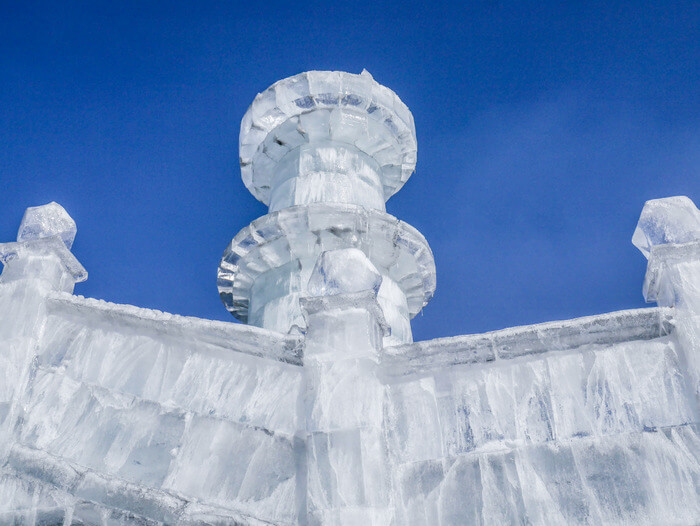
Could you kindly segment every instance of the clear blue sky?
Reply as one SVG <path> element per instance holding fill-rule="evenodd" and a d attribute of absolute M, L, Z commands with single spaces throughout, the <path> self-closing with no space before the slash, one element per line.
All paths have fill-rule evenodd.
<path fill-rule="evenodd" d="M 438 271 L 436 296 L 413 324 L 415 339 L 468 333 L 644 306 L 641 290 L 646 261 L 629 242 L 645 199 L 683 194 L 700 203 L 700 2 L 654 2 L 341 2 L 268 3 L 260 2 L 3 2 L 0 29 L 0 241 L 13 240 L 25 207 L 55 200 L 64 206 L 79 224 L 73 251 L 89 272 L 88 281 L 75 287 L 78 294 L 206 318 L 232 320 L 216 292 L 216 269 L 225 246 L 240 229 L 267 211 L 243 187 L 236 157 L 240 119 L 255 95 L 277 80 L 308 69 L 369 70 L 377 80 L 393 89 L 414 113 L 418 137 L 418 169 L 404 188 L 388 202 L 388 211 L 419 229 L 432 246 Z"/>

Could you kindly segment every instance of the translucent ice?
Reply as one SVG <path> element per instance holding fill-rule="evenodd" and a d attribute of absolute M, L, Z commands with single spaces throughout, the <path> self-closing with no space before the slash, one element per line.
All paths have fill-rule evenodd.
<path fill-rule="evenodd" d="M 380 273 L 363 252 L 355 248 L 350 248 L 323 252 L 319 257 L 310 277 L 307 291 L 314 296 L 322 296 L 371 290 L 377 293 L 383 280 Z"/>
<path fill-rule="evenodd" d="M 219 267 L 218 284 L 222 300 L 235 317 L 264 328 L 189 318 L 67 294 L 85 272 L 69 250 L 76 225 L 56 203 L 28 209 L 16 242 L 0 244 L 0 482 L 0 524 L 145 524 L 345 525 L 594 524 L 699 524 L 700 430 L 700 213 L 686 197 L 647 202 L 633 242 L 650 258 L 645 285 L 661 307 L 412 343 L 410 321 L 429 301 L 435 289 L 435 266 L 430 248 L 420 232 L 384 212 L 384 200 L 400 188 L 415 166 L 415 136 L 411 114 L 395 95 L 367 75 L 311 72 L 284 80 L 259 95 L 244 119 L 241 136 L 241 167 L 245 183 L 272 211 L 242 230 L 227 249 Z"/>
<path fill-rule="evenodd" d="M 244 183 L 259 200 L 271 206 L 271 211 L 287 206 L 321 201 L 351 203 L 383 209 L 385 200 L 398 191 L 412 174 L 416 163 L 416 142 L 414 121 L 410 111 L 394 92 L 378 83 L 365 71 L 359 75 L 334 71 L 310 71 L 279 81 L 258 95 L 242 120 L 239 145 L 241 170 Z M 295 150 L 303 145 L 311 145 L 310 155 L 305 155 L 316 166 L 304 166 Z M 340 155 L 330 154 L 327 146 L 331 144 L 344 150 Z M 313 172 L 313 181 L 306 177 Z"/>
<path fill-rule="evenodd" d="M 687 196 L 676 196 L 668 198 L 649 200 L 645 204 L 632 239 L 633 244 L 648 258 L 652 247 L 657 245 L 670 244 L 679 244 L 700 241 L 700 211 Z"/>
<path fill-rule="evenodd" d="M 71 218 L 63 207 L 54 201 L 45 205 L 27 208 L 24 215 L 18 232 L 17 241 L 24 241 L 55 236 L 59 236 L 69 250 L 74 240 L 77 230 L 75 221 Z"/>

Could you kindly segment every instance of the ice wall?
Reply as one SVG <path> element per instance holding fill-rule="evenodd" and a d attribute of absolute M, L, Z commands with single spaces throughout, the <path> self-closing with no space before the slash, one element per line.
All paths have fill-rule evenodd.
<path fill-rule="evenodd" d="M 0 504 L 0 511 L 54 509 L 73 515 L 90 503 L 97 509 L 120 509 L 165 522 L 196 520 L 195 503 L 202 501 L 223 517 L 250 516 L 286 524 L 295 521 L 300 500 L 297 461 L 303 447 L 298 437 L 297 405 L 302 384 L 297 341 L 242 326 L 175 317 L 154 312 L 53 293 L 43 298 L 44 321 L 40 338 L 20 350 L 33 358 L 24 373 L 15 416 L 9 414 L 3 428 L 12 445 L 5 455 L 8 470 L 17 476 L 11 486 L 21 481 L 52 496 L 38 499 L 37 492 L 0 486 L 9 494 Z"/>
<path fill-rule="evenodd" d="M 202 523 L 208 516 L 224 523 L 258 524 L 268 520 L 278 524 L 295 523 L 304 495 L 305 482 L 300 479 L 299 461 L 304 452 L 298 408 L 303 390 L 301 343 L 298 338 L 276 334 L 253 327 L 188 318 L 73 296 L 64 291 L 68 266 L 43 264 L 42 259 L 61 262 L 52 252 L 27 252 L 13 244 L 13 253 L 0 282 L 0 523 L 65 524 Z M 36 238 L 17 242 L 36 243 Z"/>
<path fill-rule="evenodd" d="M 445 339 L 389 349 L 382 364 L 387 386 L 385 413 L 388 448 L 391 453 L 398 524 L 435 525 L 484 524 L 693 524 L 700 515 L 697 490 L 700 477 L 697 405 L 689 393 L 688 378 L 679 341 L 674 334 L 670 310 L 650 309 L 503 331 L 484 335 Z"/>

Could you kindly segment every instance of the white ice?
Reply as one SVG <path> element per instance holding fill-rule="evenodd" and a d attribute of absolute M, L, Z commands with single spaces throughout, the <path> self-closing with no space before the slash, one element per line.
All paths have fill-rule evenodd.
<path fill-rule="evenodd" d="M 63 241 L 67 249 L 71 248 L 76 235 L 77 229 L 75 221 L 71 218 L 63 207 L 54 201 L 45 205 L 27 208 L 23 217 L 17 236 L 17 241 L 25 241 L 54 236 L 59 236 Z"/>
<path fill-rule="evenodd" d="M 382 277 L 380 273 L 363 252 L 355 248 L 349 248 L 323 252 L 319 257 L 309 279 L 307 291 L 312 296 L 322 296 L 371 290 L 377 293 L 382 282 Z"/>
<path fill-rule="evenodd" d="M 653 246 L 668 244 L 682 244 L 700 240 L 700 211 L 687 196 L 677 196 L 646 201 L 632 239 L 633 243 L 648 259 Z"/>

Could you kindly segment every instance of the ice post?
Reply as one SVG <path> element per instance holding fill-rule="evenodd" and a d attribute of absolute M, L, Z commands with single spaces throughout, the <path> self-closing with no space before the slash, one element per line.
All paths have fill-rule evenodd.
<path fill-rule="evenodd" d="M 17 241 L 0 244 L 0 258 L 3 268 L 0 278 L 0 370 L 0 460 L 11 444 L 12 422 L 22 414 L 20 394 L 26 385 L 38 343 L 42 335 L 45 316 L 45 297 L 52 291 L 72 292 L 75 284 L 87 279 L 87 272 L 70 251 L 77 230 L 75 222 L 59 204 L 52 202 L 46 205 L 27 208 L 18 231 Z"/>
<path fill-rule="evenodd" d="M 676 313 L 676 335 L 683 342 L 684 356 L 692 379 L 694 392 L 700 398 L 700 211 L 688 197 L 676 196 L 667 198 L 650 200 L 645 204 L 633 237 L 633 243 L 649 260 L 643 288 L 644 297 L 649 302 L 656 302 L 661 306 L 674 308 Z"/>
<path fill-rule="evenodd" d="M 377 376 L 383 338 L 389 332 L 376 296 L 381 277 L 366 256 L 357 249 L 342 249 L 322 254 L 312 274 L 310 292 L 318 292 L 318 296 L 301 298 L 301 303 L 307 322 L 304 364 L 307 383 L 305 402 L 306 423 L 307 509 L 309 524 L 387 524 L 391 522 L 390 465 L 388 453 L 383 445 L 383 387 Z M 346 265 L 335 265 L 347 259 L 354 260 L 356 272 L 366 278 L 355 282 L 347 282 Z"/>

